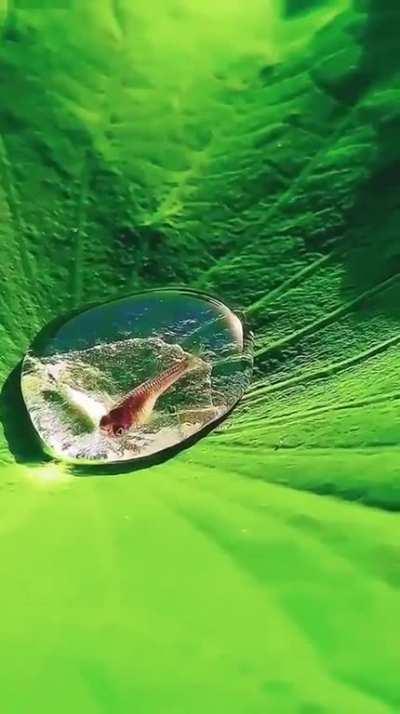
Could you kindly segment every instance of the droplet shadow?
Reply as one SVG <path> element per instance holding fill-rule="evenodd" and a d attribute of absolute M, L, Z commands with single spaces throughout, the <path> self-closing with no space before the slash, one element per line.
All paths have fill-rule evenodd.
<path fill-rule="evenodd" d="M 8 447 L 17 462 L 27 464 L 37 464 L 49 462 L 50 458 L 42 451 L 39 439 L 32 424 L 23 398 L 20 384 L 22 360 L 11 372 L 4 383 L 0 393 L 0 417 Z"/>

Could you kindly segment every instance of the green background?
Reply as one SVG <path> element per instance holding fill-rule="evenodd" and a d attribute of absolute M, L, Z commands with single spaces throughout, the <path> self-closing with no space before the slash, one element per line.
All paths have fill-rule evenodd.
<path fill-rule="evenodd" d="M 400 10 L 397 0 L 95 0 L 0 0 L 0 242 L 1 375 L 5 382 L 36 333 L 49 320 L 88 302 L 119 296 L 139 288 L 179 283 L 214 293 L 245 312 L 257 335 L 255 383 L 241 406 L 219 430 L 167 463 L 129 475 L 78 478 L 62 465 L 8 447 L 6 435 L 0 441 L 0 708 L 2 713 L 163 714 L 386 714 L 400 711 L 399 667 L 400 505 L 400 323 L 400 141 Z M 0 401 L 3 427 L 20 419 L 6 388 Z"/>

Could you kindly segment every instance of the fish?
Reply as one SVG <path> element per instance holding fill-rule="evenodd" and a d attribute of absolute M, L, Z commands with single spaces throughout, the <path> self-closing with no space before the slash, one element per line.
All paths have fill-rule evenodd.
<path fill-rule="evenodd" d="M 149 421 L 153 412 L 156 403 L 160 396 L 166 392 L 172 385 L 183 377 L 189 372 L 205 365 L 202 359 L 189 355 L 156 376 L 147 380 L 132 390 L 106 414 L 102 416 L 99 422 L 100 431 L 107 436 L 120 437 L 134 427 L 141 426 Z"/>

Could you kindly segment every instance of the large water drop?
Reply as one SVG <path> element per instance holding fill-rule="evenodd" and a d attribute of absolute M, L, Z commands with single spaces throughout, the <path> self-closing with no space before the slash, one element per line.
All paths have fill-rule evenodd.
<path fill-rule="evenodd" d="M 230 309 L 217 300 L 189 290 L 165 289 L 148 291 L 91 308 L 51 326 L 39 336 L 24 359 L 21 380 L 23 396 L 33 424 L 46 451 L 57 458 L 80 463 L 115 463 L 148 456 L 179 444 L 227 414 L 242 396 L 250 381 L 252 368 L 251 340 L 245 335 L 242 323 Z"/>

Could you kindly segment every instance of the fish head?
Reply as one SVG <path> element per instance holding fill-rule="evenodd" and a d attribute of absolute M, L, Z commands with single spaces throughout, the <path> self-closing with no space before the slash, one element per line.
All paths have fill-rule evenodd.
<path fill-rule="evenodd" d="M 102 416 L 99 423 L 100 430 L 104 435 L 116 437 L 121 436 L 126 433 L 129 428 L 129 426 L 123 418 L 123 415 L 115 414 L 111 412 L 107 414 Z"/>

